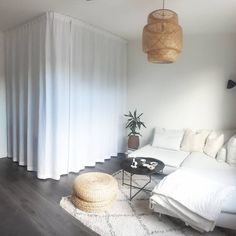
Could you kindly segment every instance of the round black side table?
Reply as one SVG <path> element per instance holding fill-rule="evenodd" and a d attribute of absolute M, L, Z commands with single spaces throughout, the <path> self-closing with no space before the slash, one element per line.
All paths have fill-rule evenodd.
<path fill-rule="evenodd" d="M 126 185 L 130 187 L 130 200 L 132 200 L 137 194 L 143 190 L 147 191 L 151 191 L 144 188 L 147 186 L 150 182 L 151 184 L 151 176 L 154 174 L 162 172 L 163 168 L 164 170 L 165 165 L 162 161 L 152 158 L 136 157 L 135 160 L 138 164 L 137 163 L 137 168 L 132 168 L 131 165 L 133 161 L 133 158 L 128 158 L 124 160 L 121 162 L 122 174 L 122 185 Z M 149 176 L 149 181 L 142 187 L 134 186 L 132 182 L 132 176 L 134 175 L 144 175 Z M 151 164 L 149 163 L 154 162 L 158 163 L 153 170 L 149 170 L 147 167 L 143 167 L 142 164 L 141 159 L 145 159 L 146 160 L 145 164 Z M 130 174 L 130 183 L 128 184 L 124 182 L 124 171 L 129 172 Z M 132 194 L 132 188 L 135 188 L 140 190 L 133 195 Z"/>

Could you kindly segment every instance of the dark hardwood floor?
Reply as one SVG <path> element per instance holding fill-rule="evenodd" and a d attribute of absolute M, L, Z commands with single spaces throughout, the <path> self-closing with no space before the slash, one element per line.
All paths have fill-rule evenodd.
<path fill-rule="evenodd" d="M 86 236 L 97 235 L 89 229 L 84 226 L 61 208 L 59 204 L 61 197 L 66 196 L 71 194 L 71 192 L 73 181 L 78 174 L 80 174 L 92 171 L 105 172 L 111 174 L 119 170 L 121 161 L 125 156 L 121 154 L 117 157 L 113 157 L 104 161 L 104 163 L 96 163 L 95 167 L 88 167 L 76 174 L 72 173 L 61 177 L 60 181 L 48 179 L 48 180 L 38 180 L 35 172 L 28 172 L 25 167 L 20 167 L 17 163 L 13 163 L 11 159 L 6 158 L 0 159 L 0 236 L 50 236 L 54 235 L 59 236 Z M 236 231 L 226 230 L 227 234 L 231 236 L 236 235 Z"/>
<path fill-rule="evenodd" d="M 96 234 L 84 226 L 61 208 L 59 204 L 61 197 L 70 195 L 74 178 L 78 175 L 73 173 L 61 177 L 60 181 L 48 179 L 48 180 L 38 180 L 35 172 L 28 172 L 25 167 L 20 167 L 17 163 L 13 163 L 11 159 L 5 158 L 0 159 L 0 236 L 35 236 L 50 235 L 65 236 L 80 235 L 84 236 Z M 87 167 L 79 173 L 80 174 L 91 171 L 96 171 L 109 173 L 111 174 L 120 169 L 120 162 L 124 156 L 122 154 L 107 160 L 103 163 L 96 163 L 96 167 Z"/>

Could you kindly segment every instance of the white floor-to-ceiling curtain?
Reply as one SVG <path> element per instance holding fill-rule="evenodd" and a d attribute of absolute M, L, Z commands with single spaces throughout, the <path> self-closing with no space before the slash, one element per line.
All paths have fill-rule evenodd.
<path fill-rule="evenodd" d="M 96 161 L 101 161 L 123 150 L 124 129 L 122 116 L 125 108 L 126 84 L 126 42 L 114 36 L 72 18 L 54 13 L 48 13 L 23 26 L 6 33 L 6 65 L 7 99 L 8 141 L 8 155 L 21 165 L 27 165 L 28 170 L 36 170 L 39 178 L 50 178 L 59 179 L 61 175 L 72 171 L 77 172 L 86 165 L 94 165 Z"/>

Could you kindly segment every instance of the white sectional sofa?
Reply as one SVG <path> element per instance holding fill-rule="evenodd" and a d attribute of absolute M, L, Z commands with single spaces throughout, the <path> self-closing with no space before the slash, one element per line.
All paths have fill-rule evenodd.
<path fill-rule="evenodd" d="M 203 176 L 223 184 L 231 186 L 236 186 L 236 167 L 232 166 L 225 162 L 220 162 L 216 160 L 216 158 L 211 157 L 202 152 L 187 152 L 179 150 L 171 150 L 154 146 L 149 144 L 129 154 L 129 158 L 140 157 L 149 157 L 158 159 L 165 163 L 165 167 L 162 173 L 167 175 L 173 172 L 179 168 L 186 168 L 191 169 L 191 172 L 197 175 Z M 236 230 L 236 190 L 233 195 L 232 195 L 224 202 L 221 213 L 215 225 Z M 154 211 L 164 214 L 171 215 L 171 214 L 158 205 L 154 207 Z M 227 143 L 229 138 L 229 134 L 226 138 Z M 231 134 L 235 132 L 231 132 Z"/>

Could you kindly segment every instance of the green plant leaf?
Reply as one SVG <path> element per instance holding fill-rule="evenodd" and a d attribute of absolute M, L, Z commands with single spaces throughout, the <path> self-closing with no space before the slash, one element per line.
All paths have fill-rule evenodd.
<path fill-rule="evenodd" d="M 145 124 L 142 122 L 141 121 L 141 125 L 146 128 Z"/>
<path fill-rule="evenodd" d="M 127 121 L 126 128 L 133 126 L 133 121 L 129 121 L 128 123 Z"/>
<path fill-rule="evenodd" d="M 137 113 L 137 110 L 135 108 L 134 114 L 134 118 L 137 119 L 137 115 L 136 117 Z"/>
<path fill-rule="evenodd" d="M 140 118 L 143 114 L 142 112 L 137 118 Z"/>
<path fill-rule="evenodd" d="M 131 112 L 129 110 L 129 115 L 132 119 L 133 117 L 133 116 Z"/>
<path fill-rule="evenodd" d="M 138 121 L 137 125 L 140 130 L 141 127 L 141 123 L 139 122 Z"/>
<path fill-rule="evenodd" d="M 137 131 L 137 130 L 141 130 L 141 127 L 145 127 L 146 128 L 145 124 L 140 120 L 140 117 L 144 114 L 142 113 L 138 115 L 137 113 L 137 109 L 135 109 L 133 113 L 133 115 L 131 111 L 128 112 L 128 114 L 124 114 L 124 116 L 128 118 L 126 124 L 126 128 L 130 129 L 130 134 L 129 132 L 128 136 L 132 135 L 136 135 L 143 136 L 138 132 Z"/>

